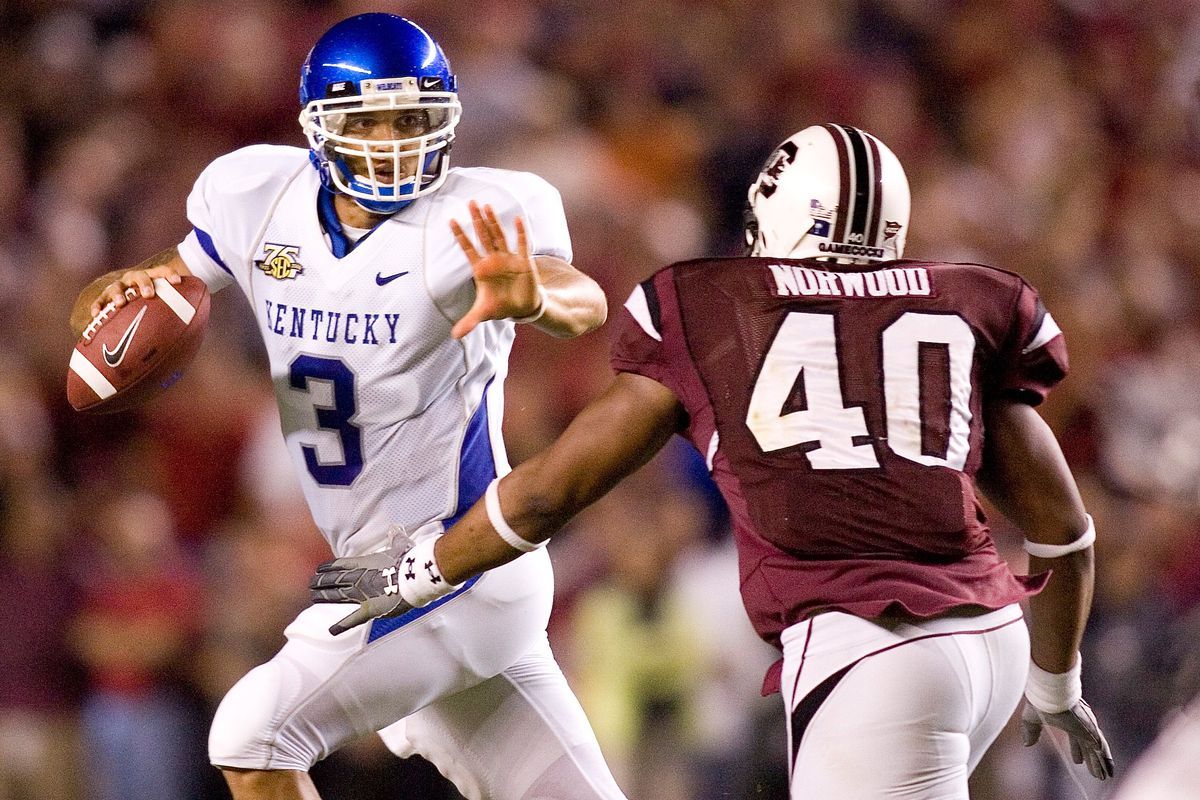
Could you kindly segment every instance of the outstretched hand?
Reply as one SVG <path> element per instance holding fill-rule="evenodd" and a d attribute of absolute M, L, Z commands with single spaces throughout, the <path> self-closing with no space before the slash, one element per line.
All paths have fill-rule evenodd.
<path fill-rule="evenodd" d="M 493 208 L 489 205 L 480 206 L 471 200 L 469 207 L 474 229 L 480 244 L 478 250 L 457 221 L 451 220 L 450 225 L 457 242 L 466 255 L 473 271 L 476 289 L 476 298 L 473 306 L 452 328 L 451 335 L 457 339 L 464 337 L 480 323 L 488 320 L 530 317 L 540 310 L 543 300 L 536 265 L 530 254 L 524 222 L 520 216 L 515 218 L 517 251 L 510 251 L 505 235 Z"/>

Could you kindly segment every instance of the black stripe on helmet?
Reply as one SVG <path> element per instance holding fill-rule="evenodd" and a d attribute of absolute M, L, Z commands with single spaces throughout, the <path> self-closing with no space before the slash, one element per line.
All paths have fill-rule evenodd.
<path fill-rule="evenodd" d="M 863 132 L 863 137 L 867 144 L 870 152 L 873 181 L 873 187 L 870 218 L 867 230 L 867 240 L 865 244 L 876 246 L 883 246 L 883 233 L 880 227 L 881 211 L 883 204 L 883 192 L 881 159 L 878 141 L 871 135 Z"/>
<path fill-rule="evenodd" d="M 871 217 L 871 209 L 874 197 L 872 177 L 871 162 L 864 136 L 858 129 L 848 126 L 839 126 L 847 136 L 853 157 L 854 195 L 853 209 L 847 238 L 840 240 L 860 244 L 870 244 L 868 237 L 868 224 Z"/>
<path fill-rule="evenodd" d="M 851 200 L 850 190 L 851 182 L 851 161 L 845 135 L 841 126 L 833 124 L 822 125 L 831 135 L 838 152 L 839 178 L 840 184 L 838 206 L 836 212 L 836 222 L 830 238 L 835 242 L 844 242 L 848 220 L 848 213 Z"/>

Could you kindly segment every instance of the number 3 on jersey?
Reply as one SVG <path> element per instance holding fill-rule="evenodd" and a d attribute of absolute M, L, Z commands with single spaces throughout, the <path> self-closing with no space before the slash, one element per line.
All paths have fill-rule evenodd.
<path fill-rule="evenodd" d="M 306 444 L 301 446 L 308 471 L 316 482 L 323 486 L 350 486 L 363 469 L 361 428 L 351 422 L 357 411 L 355 392 L 355 375 L 341 360 L 300 354 L 289 366 L 289 383 L 294 390 L 311 393 L 310 380 L 325 381 L 331 385 L 332 405 L 314 404 L 316 421 L 319 428 L 336 432 L 341 443 L 342 457 L 340 462 L 320 463 L 315 446 Z"/>
<path fill-rule="evenodd" d="M 763 360 L 748 407 L 746 423 L 764 453 L 795 446 L 817 444 L 806 454 L 812 469 L 867 469 L 880 467 L 862 408 L 845 406 L 833 315 L 791 311 L 783 322 Z M 972 328 L 958 315 L 906 312 L 881 333 L 884 398 L 886 402 L 887 445 L 896 455 L 930 466 L 945 466 L 962 470 L 969 452 L 971 373 L 975 344 Z M 921 415 L 920 350 L 922 344 L 945 345 L 948 357 L 949 415 L 946 455 L 929 454 L 922 446 L 924 422 Z M 794 411 L 784 410 L 800 381 L 805 408 Z"/>

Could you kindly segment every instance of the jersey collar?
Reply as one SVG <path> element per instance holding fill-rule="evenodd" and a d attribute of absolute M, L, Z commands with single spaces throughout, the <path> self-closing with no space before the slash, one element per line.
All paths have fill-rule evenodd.
<path fill-rule="evenodd" d="M 332 253 L 336 258 L 341 259 L 350 253 L 356 246 L 364 241 L 376 230 L 382 225 L 383 220 L 355 242 L 347 236 L 337 215 L 334 200 L 334 192 L 322 186 L 318 193 L 317 203 L 318 211 L 318 216 L 328 238 Z"/>

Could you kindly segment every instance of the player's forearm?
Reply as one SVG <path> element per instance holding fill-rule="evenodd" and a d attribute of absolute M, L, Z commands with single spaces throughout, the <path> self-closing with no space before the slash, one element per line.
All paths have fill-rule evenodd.
<path fill-rule="evenodd" d="M 1094 549 L 1089 548 L 1054 559 L 1030 558 L 1030 572 L 1037 574 L 1052 569 L 1052 575 L 1043 591 L 1030 599 L 1030 612 L 1031 658 L 1040 668 L 1051 673 L 1065 673 L 1074 666 L 1092 602 L 1094 574 Z"/>
<path fill-rule="evenodd" d="M 607 315 L 607 298 L 598 283 L 585 274 L 572 268 L 563 261 L 540 256 L 537 260 L 544 290 L 544 310 L 533 326 L 554 336 L 565 338 L 577 336 L 595 329 L 605 322 Z"/>
<path fill-rule="evenodd" d="M 513 542 L 524 548 L 544 542 L 575 515 L 609 491 L 616 483 L 645 464 L 682 425 L 682 409 L 671 391 L 655 381 L 639 375 L 619 374 L 607 391 L 585 408 L 556 442 L 498 482 L 491 512 L 482 499 L 435 545 L 435 557 L 442 575 L 453 585 L 513 559 L 525 551 L 513 546 Z M 503 538 L 500 528 L 505 528 L 510 541 Z"/>
<path fill-rule="evenodd" d="M 986 471 L 980 475 L 980 485 L 988 496 L 1024 533 L 1030 557 L 1030 573 L 1053 572 L 1043 592 L 1031 599 L 1031 656 L 1040 668 L 1051 673 L 1064 673 L 1073 667 L 1092 600 L 1094 554 L 1090 545 L 1094 532 L 1077 487 L 1053 433 L 1033 408 L 1014 402 L 998 402 L 987 408 Z"/>
<path fill-rule="evenodd" d="M 507 528 L 510 538 L 515 536 L 532 547 L 546 541 L 578 513 L 599 498 L 619 480 L 640 466 L 640 459 L 606 470 L 601 463 L 589 469 L 589 450 L 572 448 L 569 430 L 560 441 L 522 465 L 497 483 L 495 516 L 488 513 L 486 499 L 479 500 L 451 530 L 436 543 L 435 556 L 442 574 L 450 583 L 457 584 L 475 575 L 513 560 L 528 550 L 516 548 L 500 534 L 498 525 Z"/>

